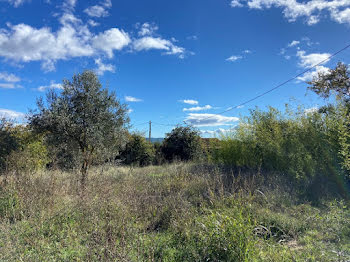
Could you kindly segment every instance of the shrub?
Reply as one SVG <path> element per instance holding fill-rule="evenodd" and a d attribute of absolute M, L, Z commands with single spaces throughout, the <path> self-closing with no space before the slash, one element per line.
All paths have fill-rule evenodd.
<path fill-rule="evenodd" d="M 19 146 L 18 142 L 14 134 L 13 126 L 12 123 L 4 118 L 0 118 L 0 172 L 4 171 L 6 167 L 6 162 L 8 157 L 11 153 L 12 152 L 18 148 Z"/>
<path fill-rule="evenodd" d="M 195 159 L 199 157 L 201 151 L 199 131 L 194 128 L 190 126 L 178 126 L 168 133 L 163 143 L 162 150 L 164 156 L 166 160 L 171 161 L 177 159 L 183 161 L 187 161 Z"/>
<path fill-rule="evenodd" d="M 245 119 L 235 131 L 222 139 L 220 150 L 214 156 L 217 162 L 238 167 L 265 171 L 266 172 L 276 172 L 287 176 L 295 181 L 299 181 L 306 186 L 313 181 L 321 177 L 325 177 L 334 181 L 338 180 L 343 174 L 341 168 L 339 152 L 339 133 L 337 129 L 339 125 L 339 118 L 337 114 L 315 112 L 306 114 L 304 110 L 300 109 L 296 112 L 289 111 L 287 106 L 286 114 L 283 114 L 275 108 L 271 108 L 266 112 L 256 109 L 251 111 L 251 115 Z"/>
<path fill-rule="evenodd" d="M 126 145 L 125 149 L 122 151 L 121 156 L 122 160 L 124 164 L 131 164 L 140 166 L 144 166 L 152 164 L 155 154 L 155 150 L 152 144 L 149 142 L 142 136 L 138 134 L 132 134 L 129 139 L 129 141 Z"/>

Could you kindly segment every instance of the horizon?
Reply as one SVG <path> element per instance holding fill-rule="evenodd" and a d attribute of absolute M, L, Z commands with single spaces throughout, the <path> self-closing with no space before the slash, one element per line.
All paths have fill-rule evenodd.
<path fill-rule="evenodd" d="M 242 117 L 249 115 L 249 110 L 257 107 L 265 109 L 268 105 L 283 110 L 285 104 L 304 105 L 308 111 L 324 105 L 325 101 L 307 89 L 306 81 L 310 81 L 319 72 L 325 72 L 339 61 L 349 64 L 350 53 L 347 49 L 334 58 L 320 65 L 280 88 L 242 107 L 220 114 L 230 108 L 259 95 L 322 61 L 338 50 L 349 44 L 350 1 L 320 1 L 312 0 L 307 2 L 270 0 L 180 1 L 173 2 L 157 0 L 147 1 L 137 0 L 114 2 L 110 0 L 94 1 L 80 1 L 74 0 L 41 2 L 21 0 L 1 0 L 0 6 L 0 114 L 22 122 L 29 109 L 35 109 L 36 98 L 44 95 L 49 88 L 62 89 L 62 79 L 69 79 L 75 74 L 87 69 L 94 70 L 101 80 L 102 86 L 116 92 L 118 98 L 128 105 L 133 130 L 148 134 L 148 122 L 152 121 L 152 138 L 163 138 L 174 126 L 185 121 L 196 126 L 202 133 L 202 137 L 217 137 L 236 126 Z"/>

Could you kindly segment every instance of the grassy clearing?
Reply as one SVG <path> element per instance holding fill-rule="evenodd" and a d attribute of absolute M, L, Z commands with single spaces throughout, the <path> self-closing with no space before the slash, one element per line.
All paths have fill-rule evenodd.
<path fill-rule="evenodd" d="M 216 167 L 200 166 L 192 164 L 174 164 L 164 166 L 137 168 L 102 166 L 91 170 L 84 195 L 80 193 L 79 174 L 52 171 L 14 177 L 0 177 L 0 261 L 350 261 L 350 210 L 343 200 L 323 200 L 314 205 L 310 203 L 279 178 L 246 173 L 241 173 L 238 177 L 234 172 L 223 171 Z"/>

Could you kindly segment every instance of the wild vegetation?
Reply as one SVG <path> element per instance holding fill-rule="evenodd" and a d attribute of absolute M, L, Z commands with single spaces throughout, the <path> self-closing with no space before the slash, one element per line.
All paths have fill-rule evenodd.
<path fill-rule="evenodd" d="M 219 139 L 201 139 L 197 129 L 189 126 L 178 126 L 169 133 L 162 144 L 151 144 L 142 135 L 128 132 L 127 108 L 117 100 L 115 95 L 102 88 L 95 74 L 89 71 L 74 76 L 72 81 L 65 80 L 63 92 L 59 93 L 49 92 L 46 103 L 38 100 L 38 111 L 33 111 L 26 126 L 14 125 L 6 119 L 0 120 L 0 261 L 350 261 L 350 175 L 350 110 L 349 98 L 350 74 L 347 66 L 339 64 L 334 70 L 320 75 L 311 82 L 309 88 L 327 99 L 336 94 L 333 102 L 316 110 L 305 110 L 301 105 L 296 111 L 287 106 L 284 112 L 271 107 L 266 111 L 256 108 L 240 124 L 235 130 Z"/>

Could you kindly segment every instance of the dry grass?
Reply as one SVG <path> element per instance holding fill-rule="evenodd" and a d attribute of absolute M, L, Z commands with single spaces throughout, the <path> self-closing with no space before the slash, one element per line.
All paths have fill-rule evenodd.
<path fill-rule="evenodd" d="M 81 194 L 78 174 L 55 171 L 38 172 L 30 175 L 0 177 L 0 261 L 249 261 L 256 260 L 279 261 L 345 261 L 350 259 L 349 247 L 350 239 L 350 212 L 343 202 L 325 202 L 323 207 L 315 207 L 298 199 L 289 186 L 273 178 L 244 174 L 238 175 L 231 172 L 224 172 L 216 167 L 200 166 L 192 164 L 177 163 L 172 165 L 137 168 L 105 166 L 96 167 L 91 170 L 85 192 Z"/>

